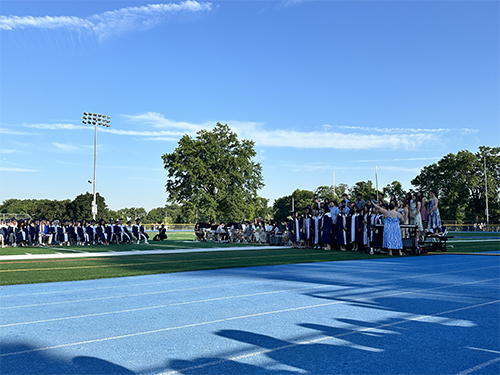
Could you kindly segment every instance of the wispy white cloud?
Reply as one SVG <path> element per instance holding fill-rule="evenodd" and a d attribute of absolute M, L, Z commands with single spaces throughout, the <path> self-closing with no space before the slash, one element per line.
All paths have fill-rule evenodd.
<path fill-rule="evenodd" d="M 147 113 L 136 115 L 125 115 L 124 117 L 130 121 L 133 122 L 146 124 L 156 128 L 169 129 L 177 129 L 183 133 L 181 134 L 190 133 L 194 134 L 203 129 L 208 129 L 214 127 L 214 122 L 209 122 L 202 124 L 194 124 L 186 122 L 179 122 L 171 120 L 166 118 L 161 114 L 153 112 L 147 112 Z"/>
<path fill-rule="evenodd" d="M 438 156 L 434 157 L 422 157 L 406 158 L 386 159 L 381 159 L 361 160 L 354 160 L 351 162 L 365 162 L 369 163 L 380 162 L 394 162 L 405 161 L 403 162 L 410 161 L 420 161 L 433 160 L 437 160 L 441 158 L 441 156 Z"/>
<path fill-rule="evenodd" d="M 17 130 L 15 130 L 7 128 L 0 128 L 0 134 L 11 135 L 19 135 L 23 136 L 28 135 L 36 135 L 36 133 L 30 133 Z"/>
<path fill-rule="evenodd" d="M 8 154 L 17 153 L 20 151 L 13 149 L 0 149 L 0 154 Z"/>
<path fill-rule="evenodd" d="M 37 124 L 25 124 L 27 123 L 20 125 L 27 128 L 31 128 L 45 130 L 76 130 L 85 129 L 89 130 L 94 128 L 93 126 L 79 125 L 75 125 L 70 123 L 64 124 L 60 123 L 52 124 L 43 124 L 45 123 Z"/>
<path fill-rule="evenodd" d="M 329 173 L 332 171 L 338 172 L 359 170 L 357 171 L 374 171 L 374 166 L 352 166 L 351 164 L 347 165 L 333 165 L 330 163 L 317 162 L 315 163 L 284 163 L 280 164 L 280 168 L 284 168 L 296 173 L 308 173 L 313 172 L 324 173 Z M 377 166 L 378 171 L 387 171 L 400 174 L 403 173 L 408 173 L 412 175 L 419 174 L 422 168 L 411 168 L 389 165 Z"/>
<path fill-rule="evenodd" d="M 56 147 L 56 149 L 60 150 L 60 151 L 73 153 L 76 152 L 81 151 L 81 148 L 78 147 L 73 145 L 67 144 L 65 144 L 54 142 L 51 144 Z"/>
<path fill-rule="evenodd" d="M 7 172 L 38 172 L 38 170 L 28 169 L 24 168 L 10 167 L 6 167 L 0 166 L 0 171 Z"/>
<path fill-rule="evenodd" d="M 417 150 L 430 145 L 438 145 L 449 140 L 443 135 L 457 134 L 459 135 L 477 133 L 479 130 L 469 128 L 453 129 L 442 128 L 438 129 L 408 128 L 337 126 L 323 125 L 322 130 L 306 131 L 291 129 L 271 129 L 263 123 L 244 121 L 220 121 L 229 125 L 233 131 L 237 133 L 240 138 L 253 140 L 260 147 L 284 147 L 302 149 L 368 150 L 375 149 L 406 150 Z M 215 125 L 216 121 L 208 121 L 200 124 L 171 120 L 160 114 L 153 111 L 141 114 L 135 115 L 122 115 L 126 120 L 132 123 L 138 130 L 98 127 L 98 131 L 123 136 L 143 137 L 144 140 L 153 141 L 176 142 L 185 134 L 193 136 L 200 130 L 211 130 Z M 69 124 L 23 124 L 24 127 L 46 130 L 66 130 L 95 129 L 91 126 Z M 412 160 L 430 160 L 435 158 L 420 158 Z M 406 161 L 410 159 L 400 159 Z"/>
<path fill-rule="evenodd" d="M 82 18 L 74 16 L 49 16 L 39 17 L 27 16 L 21 17 L 12 15 L 8 16 L 0 16 L 0 30 L 9 30 L 30 28 L 49 29 L 64 29 L 81 32 L 90 32 L 95 34 L 100 39 L 113 35 L 117 35 L 134 30 L 146 30 L 155 26 L 165 20 L 168 15 L 183 13 L 192 13 L 208 11 L 212 9 L 212 4 L 207 2 L 201 2 L 190 0 L 178 3 L 158 4 L 152 4 L 136 7 L 128 7 L 93 15 L 86 18 Z"/>
<path fill-rule="evenodd" d="M 294 6 L 303 3 L 308 2 L 313 0 L 284 0 L 284 6 Z"/>
<path fill-rule="evenodd" d="M 383 128 L 379 127 L 370 127 L 348 126 L 334 126 L 338 129 L 343 129 L 355 131 L 371 132 L 382 133 L 404 133 L 409 134 L 426 132 L 427 133 L 444 133 L 457 132 L 462 135 L 475 134 L 479 132 L 479 129 L 461 128 L 435 128 L 431 129 L 425 128 L 409 128 L 387 127 Z"/>

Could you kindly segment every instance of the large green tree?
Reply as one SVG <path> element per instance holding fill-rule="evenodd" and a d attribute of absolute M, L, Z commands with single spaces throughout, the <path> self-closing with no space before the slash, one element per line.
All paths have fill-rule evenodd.
<path fill-rule="evenodd" d="M 274 218 L 277 220 L 281 220 L 286 217 L 291 216 L 292 210 L 292 201 L 294 211 L 301 213 L 307 205 L 311 205 L 312 206 L 315 195 L 313 191 L 306 190 L 296 189 L 291 195 L 282 197 L 276 199 L 273 205 Z"/>
<path fill-rule="evenodd" d="M 69 203 L 67 207 L 67 212 L 70 219 L 75 220 L 79 220 L 83 219 L 87 220 L 91 220 L 92 218 L 91 208 L 93 199 L 93 194 L 87 192 L 87 193 L 76 196 L 74 200 Z M 96 199 L 98 210 L 98 218 L 108 218 L 108 209 L 104 198 L 98 193 L 96 193 Z"/>
<path fill-rule="evenodd" d="M 118 210 L 117 212 L 119 216 L 125 220 L 132 220 L 132 221 L 138 218 L 142 220 L 142 219 L 146 217 L 147 213 L 147 212 L 144 208 L 140 207 L 132 207 L 128 208 L 123 208 Z"/>
<path fill-rule="evenodd" d="M 251 219 L 255 209 L 254 205 L 258 190 L 264 186 L 263 181 L 261 164 L 253 161 L 256 154 L 254 147 L 254 142 L 250 140 L 239 140 L 236 134 L 226 125 L 217 123 L 213 130 L 200 130 L 194 138 L 185 135 L 179 140 L 177 148 L 171 153 L 167 153 L 162 156 L 164 167 L 167 171 L 167 178 L 166 188 L 168 202 L 181 204 L 188 203 L 194 205 L 200 214 L 215 220 L 237 221 L 244 218 Z"/>
<path fill-rule="evenodd" d="M 314 196 L 318 198 L 320 201 L 324 201 L 326 197 L 330 200 L 336 199 L 336 195 L 333 186 L 319 186 L 314 192 Z"/>
<path fill-rule="evenodd" d="M 368 200 L 370 196 L 370 194 L 375 193 L 375 188 L 371 180 L 367 180 L 369 181 L 359 181 L 355 183 L 351 189 L 353 197 L 355 197 L 360 192 L 363 198 L 363 199 Z"/>
<path fill-rule="evenodd" d="M 471 221 L 476 219 L 485 220 L 486 195 L 485 176 L 485 163 L 487 171 L 488 202 L 491 221 L 498 221 L 500 211 L 498 198 L 500 193 L 500 147 L 493 148 L 481 146 L 476 154 L 464 149 L 456 154 L 451 153 L 441 158 L 438 162 L 425 167 L 411 182 L 418 189 L 427 192 L 431 190 L 437 190 L 439 197 L 439 209 L 443 219 L 454 220 L 459 223 Z"/>
<path fill-rule="evenodd" d="M 398 181 L 394 181 L 382 188 L 382 191 L 385 197 L 388 198 L 392 195 L 393 195 L 398 199 L 403 196 L 405 195 L 405 191 L 403 189 L 402 184 Z"/>

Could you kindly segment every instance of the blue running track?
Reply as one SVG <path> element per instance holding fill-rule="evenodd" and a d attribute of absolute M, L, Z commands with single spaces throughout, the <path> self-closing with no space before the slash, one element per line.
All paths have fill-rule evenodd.
<path fill-rule="evenodd" d="M 444 255 L 242 268 L 83 281 L 11 286 L 2 287 L 0 295 L 0 374 L 307 374 L 500 374 L 500 256 L 452 255 Z"/>

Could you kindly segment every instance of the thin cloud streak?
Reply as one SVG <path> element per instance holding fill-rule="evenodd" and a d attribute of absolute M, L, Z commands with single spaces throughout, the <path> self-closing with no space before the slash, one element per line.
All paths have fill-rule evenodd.
<path fill-rule="evenodd" d="M 356 170 L 365 171 L 373 171 L 375 167 L 363 167 L 341 166 L 337 166 L 326 163 L 315 163 L 299 164 L 295 163 L 291 164 L 287 163 L 283 163 L 278 167 L 288 169 L 295 173 L 316 172 L 331 172 L 348 171 Z M 378 166 L 377 168 L 378 170 L 394 172 L 401 173 L 410 173 L 413 175 L 419 174 L 422 168 L 410 168 L 394 166 Z"/>
<path fill-rule="evenodd" d="M 94 33 L 100 40 L 113 35 L 117 35 L 134 30 L 145 30 L 150 29 L 165 20 L 167 15 L 185 12 L 190 13 L 197 12 L 210 11 L 212 7 L 211 3 L 200 3 L 196 1 L 189 0 L 179 3 L 157 4 L 152 4 L 136 7 L 128 7 L 93 15 L 87 18 L 82 18 L 74 16 L 50 16 L 38 17 L 28 16 L 22 17 L 10 15 L 11 16 L 0 16 L 0 30 L 5 30 L 10 31 L 16 29 L 34 28 L 43 29 L 66 29 L 72 31 Z"/>
<path fill-rule="evenodd" d="M 479 133 L 479 129 L 463 128 L 434 128 L 430 129 L 422 128 L 387 128 L 369 127 L 347 126 L 343 126 L 339 125 L 334 127 L 341 129 L 356 130 L 365 132 L 365 131 L 385 133 L 419 133 L 423 132 L 430 133 L 441 133 L 458 132 L 462 135 L 474 134 Z M 327 127 L 333 127 L 330 125 L 323 125 Z"/>
<path fill-rule="evenodd" d="M 7 172 L 30 172 L 28 173 L 35 172 L 39 172 L 38 170 L 28 169 L 23 168 L 5 167 L 0 167 L 0 171 Z"/>
<path fill-rule="evenodd" d="M 443 133 L 458 130 L 456 129 L 408 129 L 404 132 L 397 128 L 334 127 L 347 130 L 347 132 L 332 131 L 330 126 L 323 126 L 323 131 L 305 131 L 276 129 L 271 130 L 263 123 L 244 121 L 227 121 L 228 126 L 241 138 L 253 140 L 258 147 L 283 147 L 301 149 L 371 150 L 378 149 L 405 150 L 418 150 L 424 145 L 435 145 L 443 142 Z M 121 115 L 129 122 L 134 123 L 134 126 L 141 127 L 147 126 L 159 130 L 132 130 L 102 127 L 97 128 L 101 132 L 124 136 L 144 137 L 143 140 L 150 141 L 176 142 L 184 135 L 194 136 L 199 130 L 211 130 L 215 125 L 215 120 L 199 124 L 184 122 L 179 122 L 165 118 L 161 113 L 149 112 L 143 114 L 133 115 Z M 45 130 L 93 130 L 94 126 L 86 126 L 69 124 L 22 124 L 23 127 Z M 390 159 L 389 161 L 403 161 L 432 160 L 437 158 Z M 459 131 L 472 132 L 474 129 L 458 129 Z M 364 161 L 362 160 L 358 162 L 373 162 L 370 160 Z"/>

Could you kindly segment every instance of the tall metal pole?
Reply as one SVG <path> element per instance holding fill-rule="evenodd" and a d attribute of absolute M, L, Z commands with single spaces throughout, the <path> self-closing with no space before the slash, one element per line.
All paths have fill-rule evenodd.
<path fill-rule="evenodd" d="M 94 138 L 94 163 L 93 186 L 93 199 L 91 209 L 93 220 L 96 220 L 97 212 L 96 187 L 96 175 L 97 143 L 97 125 L 108 127 L 110 126 L 110 116 L 87 112 L 83 112 L 83 119 L 82 123 L 92 125 L 94 125 L 95 129 Z"/>
<path fill-rule="evenodd" d="M 94 163 L 93 184 L 93 198 L 91 211 L 92 213 L 93 220 L 96 220 L 97 211 L 96 194 L 96 167 L 97 147 L 97 123 L 95 123 L 94 146 Z"/>
<path fill-rule="evenodd" d="M 332 172 L 333 184 L 333 190 L 334 198 L 336 199 L 337 197 L 335 189 L 335 174 L 336 173 Z"/>
<path fill-rule="evenodd" d="M 485 181 L 486 207 L 486 217 L 487 231 L 489 227 L 489 218 L 488 201 L 488 197 L 487 178 L 486 159 L 486 152 L 483 153 L 484 157 L 484 167 Z"/>

